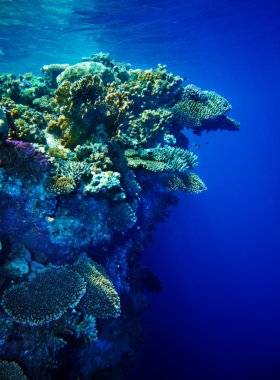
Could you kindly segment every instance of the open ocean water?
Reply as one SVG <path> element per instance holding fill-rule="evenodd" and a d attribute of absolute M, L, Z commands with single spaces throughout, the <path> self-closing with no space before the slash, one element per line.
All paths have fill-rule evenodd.
<path fill-rule="evenodd" d="M 240 121 L 240 132 L 220 131 L 205 133 L 199 136 L 189 133 L 190 149 L 198 155 L 199 165 L 196 171 L 206 183 L 208 190 L 199 194 L 180 194 L 180 205 L 171 209 L 169 217 L 153 231 L 153 241 L 144 252 L 144 262 L 162 281 L 162 291 L 150 297 L 152 306 L 144 315 L 144 338 L 126 379 L 227 380 L 279 380 L 280 374 L 280 144 L 279 112 L 280 108 L 280 2 L 275 0 L 187 0 L 183 1 L 149 0 L 79 0 L 0 0 L 0 73 L 18 73 L 31 72 L 40 75 L 39 67 L 53 63 L 76 63 L 83 57 L 102 51 L 110 54 L 114 60 L 129 62 L 133 68 L 150 69 L 159 63 L 167 65 L 168 70 L 205 90 L 215 91 L 229 100 L 233 107 L 229 115 Z"/>

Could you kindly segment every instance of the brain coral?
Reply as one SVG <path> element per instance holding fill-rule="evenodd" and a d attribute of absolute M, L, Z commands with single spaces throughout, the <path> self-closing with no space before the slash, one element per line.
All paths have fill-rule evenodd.
<path fill-rule="evenodd" d="M 12 362 L 0 360 L 0 379 L 3 380 L 27 380 L 27 378 L 19 366 L 16 362 Z"/>
<path fill-rule="evenodd" d="M 220 129 L 235 130 L 239 130 L 239 123 L 232 119 L 227 117 L 226 113 L 231 110 L 231 105 L 227 100 L 218 94 L 212 91 L 203 91 L 199 88 L 193 85 L 188 85 L 185 89 L 185 91 L 181 99 L 173 108 L 175 122 L 179 124 L 183 128 L 185 127 L 191 129 L 198 134 L 203 130 L 215 130 Z"/>
<path fill-rule="evenodd" d="M 86 293 L 79 305 L 86 314 L 99 318 L 107 319 L 113 317 L 118 318 L 121 312 L 119 296 L 115 289 L 113 284 L 110 280 L 102 267 L 90 259 L 86 255 L 82 255 L 72 267 L 73 270 L 78 272 L 85 280 L 87 284 L 87 288 Z"/>
<path fill-rule="evenodd" d="M 34 326 L 39 326 L 51 321 L 59 319 L 68 309 L 76 306 L 86 291 L 86 284 L 82 277 L 77 273 L 63 267 L 53 267 L 45 271 L 38 273 L 31 281 L 27 281 L 10 287 L 3 293 L 2 304 L 5 310 L 16 322 L 23 324 L 28 324 Z"/>

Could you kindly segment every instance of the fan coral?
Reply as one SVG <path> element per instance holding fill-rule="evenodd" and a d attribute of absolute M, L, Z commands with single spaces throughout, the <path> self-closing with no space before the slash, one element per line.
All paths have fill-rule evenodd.
<path fill-rule="evenodd" d="M 147 170 L 154 172 L 183 172 L 196 166 L 197 164 L 197 156 L 191 152 L 180 148 L 167 146 L 161 147 L 146 149 L 129 149 L 125 151 L 125 155 L 128 161 L 128 165 L 132 168 L 136 168 L 141 167 Z"/>
<path fill-rule="evenodd" d="M 86 290 L 86 284 L 82 277 L 77 273 L 63 267 L 51 267 L 51 268 L 37 274 L 32 280 L 16 285 L 10 287 L 3 293 L 2 304 L 6 312 L 17 322 L 23 324 L 28 324 L 34 326 L 39 326 L 51 321 L 59 319 L 69 308 L 74 308 L 80 301 Z"/>
<path fill-rule="evenodd" d="M 173 108 L 175 122 L 179 124 L 181 128 L 185 127 L 193 130 L 195 133 L 200 134 L 202 130 L 215 130 L 220 129 L 235 130 L 239 130 L 239 123 L 232 119 L 226 116 L 227 112 L 231 109 L 231 105 L 225 98 L 212 91 L 203 91 L 199 88 L 193 85 L 188 85 L 185 89 L 185 91 L 180 101 Z"/>
<path fill-rule="evenodd" d="M 22 370 L 19 365 L 15 362 L 14 361 L 10 362 L 8 361 L 0 360 L 0 379 L 3 380 L 27 380 L 27 378 L 24 374 Z"/>
<path fill-rule="evenodd" d="M 71 268 L 76 271 L 85 279 L 87 286 L 86 293 L 78 306 L 86 313 L 97 318 L 101 318 L 105 319 L 114 317 L 115 318 L 119 317 L 121 312 L 119 296 L 114 287 L 113 284 L 102 267 L 84 255 L 83 254 Z"/>

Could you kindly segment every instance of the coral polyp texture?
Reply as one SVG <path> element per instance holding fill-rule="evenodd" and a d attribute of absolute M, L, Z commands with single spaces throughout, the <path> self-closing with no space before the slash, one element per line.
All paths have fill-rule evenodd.
<path fill-rule="evenodd" d="M 72 65 L 63 62 L 44 65 L 41 77 L 30 73 L 20 75 L 0 74 L 0 239 L 2 246 L 0 261 L 0 372 L 10 374 L 20 365 L 29 379 L 82 378 L 86 380 L 97 378 L 115 379 L 126 368 L 133 353 L 138 349 L 142 335 L 141 316 L 149 305 L 146 291 L 159 291 L 159 281 L 141 265 L 141 255 L 151 238 L 151 231 L 167 217 L 169 207 L 178 203 L 178 192 L 197 194 L 206 190 L 206 185 L 197 173 L 198 157 L 189 149 L 192 135 L 219 129 L 238 130 L 239 124 L 228 116 L 231 106 L 225 98 L 212 91 L 204 91 L 192 85 L 184 86 L 182 78 L 169 72 L 164 64 L 152 69 L 134 69 L 128 64 L 113 61 L 108 54 L 98 53 Z M 69 352 L 75 360 L 68 360 Z"/>
<path fill-rule="evenodd" d="M 0 360 L 0 379 L 3 380 L 27 380 L 27 379 L 19 365 L 16 362 L 12 362 Z"/>
<path fill-rule="evenodd" d="M 65 268 L 53 267 L 37 274 L 32 280 L 21 282 L 20 284 L 9 287 L 3 294 L 2 303 L 4 309 L 16 322 L 33 326 L 39 326 L 58 319 L 70 308 L 74 308 L 80 301 L 86 290 L 86 284 L 82 277 L 78 274 Z"/>
<path fill-rule="evenodd" d="M 229 118 L 227 114 L 231 109 L 230 103 L 223 97 L 212 91 L 203 91 L 199 88 L 193 85 L 188 85 L 185 89 L 181 99 L 173 108 L 173 112 L 177 123 L 181 126 L 191 129 L 196 133 L 199 134 L 204 130 L 215 130 L 220 129 L 235 130 L 239 130 L 239 123 L 233 119 Z"/>

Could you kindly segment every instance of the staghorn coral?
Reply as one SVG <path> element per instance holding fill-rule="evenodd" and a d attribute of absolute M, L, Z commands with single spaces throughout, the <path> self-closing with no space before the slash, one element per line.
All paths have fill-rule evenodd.
<path fill-rule="evenodd" d="M 39 326 L 58 319 L 66 312 L 68 308 L 73 308 L 79 303 L 86 290 L 86 284 L 82 277 L 77 273 L 63 267 L 52 267 L 37 274 L 32 280 L 23 282 L 17 285 L 10 286 L 3 294 L 2 301 L 3 307 L 7 314 L 13 318 L 16 322 L 33 326 Z"/>
<path fill-rule="evenodd" d="M 235 130 L 239 130 L 239 123 L 232 119 L 227 117 L 226 115 L 231 109 L 230 103 L 224 98 L 218 94 L 212 91 L 203 91 L 199 88 L 193 85 L 188 85 L 185 89 L 185 91 L 180 101 L 173 107 L 173 111 L 175 122 L 182 128 L 187 128 L 192 129 L 195 133 L 200 134 L 202 130 L 215 130 L 220 129 Z"/>
<path fill-rule="evenodd" d="M 10 361 L 0 360 L 0 379 L 3 380 L 27 380 L 27 378 L 20 367 L 16 362 L 12 361 Z"/>
<path fill-rule="evenodd" d="M 184 173 L 176 176 L 172 176 L 172 177 L 168 179 L 166 187 L 169 191 L 179 191 L 188 192 L 192 193 L 197 194 L 205 190 L 207 190 L 207 188 L 205 184 L 199 177 L 199 176 L 194 173 Z"/>
<path fill-rule="evenodd" d="M 196 166 L 197 164 L 197 156 L 190 151 L 175 147 L 166 146 L 162 147 L 159 146 L 155 148 L 145 149 L 129 149 L 125 151 L 125 155 L 128 161 L 129 167 L 134 168 L 143 168 L 150 171 L 155 172 L 183 172 Z"/>
<path fill-rule="evenodd" d="M 108 277 L 104 269 L 86 256 L 87 255 L 81 255 L 79 259 L 71 266 L 71 269 L 77 272 L 85 279 L 87 286 L 86 293 L 79 305 L 85 313 L 94 317 L 103 319 L 120 317 L 121 311 L 119 296 L 115 289 L 113 284 Z"/>

